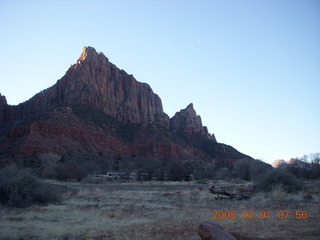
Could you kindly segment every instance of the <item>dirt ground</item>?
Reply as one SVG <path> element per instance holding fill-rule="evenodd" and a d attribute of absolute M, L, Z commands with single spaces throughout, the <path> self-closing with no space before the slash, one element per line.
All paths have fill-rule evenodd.
<path fill-rule="evenodd" d="M 106 183 L 94 184 L 72 183 L 61 183 L 52 181 L 51 184 L 58 186 L 63 195 L 63 199 L 60 204 L 44 206 L 35 206 L 23 209 L 0 207 L 0 239 L 57 239 L 61 240 L 74 239 L 93 239 L 97 240 L 110 239 L 131 240 L 166 239 L 201 240 L 196 231 L 200 222 L 208 220 L 217 222 L 238 239 L 245 240 L 278 240 L 297 239 L 320 240 L 320 205 L 319 182 L 308 182 L 305 189 L 301 193 L 289 194 L 279 191 L 275 191 L 271 193 L 255 193 L 251 199 L 238 201 L 225 199 L 215 200 L 214 195 L 208 191 L 208 184 L 160 182 L 128 183 Z M 313 195 L 313 200 L 304 200 L 304 196 L 308 191 Z"/>

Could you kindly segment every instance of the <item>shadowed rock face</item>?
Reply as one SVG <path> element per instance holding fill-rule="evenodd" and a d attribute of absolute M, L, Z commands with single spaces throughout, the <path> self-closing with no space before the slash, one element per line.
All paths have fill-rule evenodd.
<path fill-rule="evenodd" d="M 192 103 L 188 105 L 186 109 L 181 110 L 181 111 L 176 113 L 174 117 L 171 119 L 170 124 L 171 130 L 174 132 L 181 132 L 187 135 L 192 136 L 204 136 L 214 141 L 216 141 L 214 135 L 209 134 L 207 128 L 202 126 L 202 122 L 200 116 L 196 114 L 196 112 L 193 107 Z"/>
<path fill-rule="evenodd" d="M 106 58 L 102 53 L 97 53 L 92 47 L 84 47 L 82 53 L 75 66 L 70 69 L 70 77 L 62 81 L 66 83 L 65 91 L 68 96 L 67 103 L 72 104 L 76 103 L 83 104 L 102 110 L 104 113 L 124 122 L 140 123 L 143 122 L 156 122 L 168 127 L 169 122 L 169 118 L 163 111 L 161 99 L 154 93 L 148 84 L 137 82 L 133 76 L 128 74 L 124 71 L 119 69 Z"/>
<path fill-rule="evenodd" d="M 121 121 L 137 123 L 146 122 L 156 122 L 168 127 L 169 125 L 169 118 L 163 111 L 161 99 L 152 90 L 148 84 L 137 82 L 134 77 L 119 69 L 113 64 L 101 53 L 97 53 L 95 49 L 91 47 L 84 47 L 82 52 L 76 64 L 72 65 L 63 77 L 52 87 L 42 91 L 23 104 L 21 104 L 14 109 L 16 119 L 34 119 L 60 106 L 72 106 L 76 104 L 81 104 L 98 109 L 111 116 Z"/>
<path fill-rule="evenodd" d="M 0 95 L 0 152 L 5 153 L 9 152 L 38 153 L 46 153 L 50 152 L 62 154 L 68 152 L 101 152 L 140 156 L 150 158 L 183 159 L 223 159 L 228 162 L 242 158 L 251 158 L 240 153 L 231 147 L 217 143 L 214 135 L 209 134 L 208 129 L 202 125 L 201 117 L 197 115 L 192 104 L 179 112 L 171 119 L 163 111 L 161 99 L 152 90 L 148 84 L 139 82 L 133 77 L 109 62 L 108 58 L 91 47 L 85 47 L 76 63 L 70 67 L 64 76 L 53 86 L 40 92 L 29 100 L 16 106 L 9 106 L 4 96 Z"/>
<path fill-rule="evenodd" d="M 0 124 L 7 123 L 5 122 L 12 121 L 13 117 L 13 115 L 10 107 L 7 103 L 6 97 L 0 94 Z M 0 131 L 1 129 L 1 124 L 0 126 Z M 1 135 L 1 130 L 0 133 Z"/>
<path fill-rule="evenodd" d="M 1 95 L 0 93 L 0 106 L 4 106 L 7 105 L 6 97 Z"/>

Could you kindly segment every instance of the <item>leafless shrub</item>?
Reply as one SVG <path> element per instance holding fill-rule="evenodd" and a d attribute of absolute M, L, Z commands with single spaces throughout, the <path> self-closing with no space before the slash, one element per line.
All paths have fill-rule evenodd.
<path fill-rule="evenodd" d="M 0 170 L 0 203 L 12 207 L 28 207 L 34 204 L 45 204 L 59 201 L 58 195 L 54 192 L 52 188 L 46 184 L 40 182 L 35 176 L 29 169 L 19 169 L 14 166 L 9 166 Z"/>
<path fill-rule="evenodd" d="M 39 158 L 41 159 L 42 165 L 42 176 L 46 178 L 56 178 L 57 174 L 58 161 L 61 159 L 61 156 L 57 154 L 52 153 L 49 153 L 45 154 L 41 154 Z"/>
<path fill-rule="evenodd" d="M 277 185 L 281 186 L 281 191 L 292 192 L 298 191 L 302 189 L 302 182 L 296 179 L 294 175 L 284 169 L 272 169 L 272 170 L 265 173 L 265 174 L 261 175 L 255 180 L 255 184 L 256 184 L 258 190 L 270 192 L 270 191 L 274 190 L 275 186 Z"/>

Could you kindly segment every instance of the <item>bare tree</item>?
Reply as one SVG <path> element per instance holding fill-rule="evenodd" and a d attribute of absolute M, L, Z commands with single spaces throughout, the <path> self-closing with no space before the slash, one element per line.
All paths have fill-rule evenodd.
<path fill-rule="evenodd" d="M 241 159 L 234 162 L 233 166 L 235 173 L 235 175 L 245 180 L 250 180 L 250 171 L 249 173 L 250 167 L 250 160 L 246 159 Z"/>
<path fill-rule="evenodd" d="M 57 154 L 53 153 L 46 153 L 48 154 L 43 154 L 39 157 L 41 161 L 42 171 L 42 176 L 46 178 L 55 178 L 57 173 L 57 170 L 58 162 L 61 158 L 61 156 Z"/>

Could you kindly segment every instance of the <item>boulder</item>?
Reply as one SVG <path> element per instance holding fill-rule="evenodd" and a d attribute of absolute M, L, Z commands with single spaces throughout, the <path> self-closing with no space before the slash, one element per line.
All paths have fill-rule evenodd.
<path fill-rule="evenodd" d="M 200 224 L 198 228 L 198 233 L 202 240 L 237 240 L 233 236 L 226 231 L 225 231 L 223 227 L 216 223 L 211 221 L 205 221 L 201 223 Z"/>

